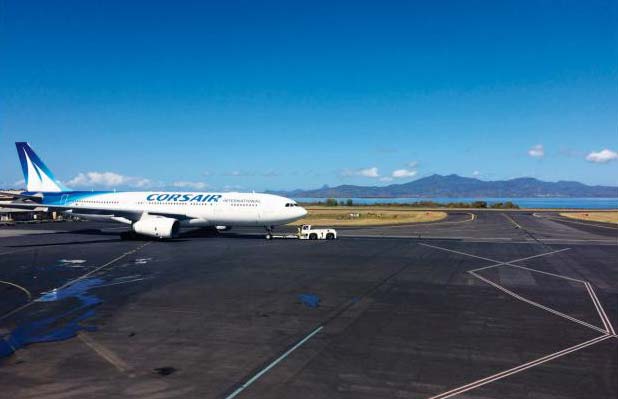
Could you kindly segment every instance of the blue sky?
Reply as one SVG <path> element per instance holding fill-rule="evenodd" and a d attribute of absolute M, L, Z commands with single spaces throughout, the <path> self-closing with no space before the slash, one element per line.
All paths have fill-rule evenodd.
<path fill-rule="evenodd" d="M 341 184 L 381 185 L 404 182 L 434 173 L 473 176 L 489 180 L 528 176 L 549 180 L 576 180 L 591 184 L 618 184 L 618 12 L 616 1 L 534 1 L 288 2 L 226 2 L 6 1 L 0 7 L 0 182 L 8 186 L 22 178 L 13 141 L 29 141 L 60 179 L 80 188 L 168 187 L 253 190 L 307 188 Z"/>

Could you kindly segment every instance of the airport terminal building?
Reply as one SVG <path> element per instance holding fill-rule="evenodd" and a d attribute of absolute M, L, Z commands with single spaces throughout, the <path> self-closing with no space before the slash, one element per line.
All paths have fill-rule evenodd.
<path fill-rule="evenodd" d="M 11 201 L 11 197 L 0 194 L 0 223 L 9 223 L 33 221 L 52 220 L 57 220 L 62 217 L 55 212 L 37 212 L 28 210 L 12 208 L 4 206 L 2 205 Z M 0 190 L 7 193 L 13 193 L 17 194 L 24 190 L 14 190 Z"/>

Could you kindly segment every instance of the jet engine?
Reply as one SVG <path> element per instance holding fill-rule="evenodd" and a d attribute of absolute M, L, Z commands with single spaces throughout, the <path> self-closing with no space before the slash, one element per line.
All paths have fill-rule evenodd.
<path fill-rule="evenodd" d="M 143 218 L 133 224 L 132 228 L 135 233 L 151 237 L 160 238 L 173 238 L 177 236 L 179 232 L 180 225 L 178 220 L 171 218 L 160 216 L 148 216 L 150 217 Z"/>

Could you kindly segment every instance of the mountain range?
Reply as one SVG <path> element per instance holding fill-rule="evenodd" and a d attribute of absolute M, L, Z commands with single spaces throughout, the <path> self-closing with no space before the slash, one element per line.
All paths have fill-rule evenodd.
<path fill-rule="evenodd" d="M 324 186 L 318 189 L 285 191 L 268 191 L 276 194 L 299 198 L 305 197 L 314 198 L 356 198 L 365 197 L 369 198 L 438 197 L 504 197 L 508 198 L 529 197 L 606 197 L 613 198 L 618 197 L 618 187 L 606 186 L 591 186 L 573 181 L 546 182 L 533 178 L 525 177 L 506 180 L 486 181 L 475 178 L 463 177 L 455 174 L 445 175 L 434 174 L 430 176 L 418 179 L 407 183 L 378 186 L 341 185 L 334 187 Z"/>

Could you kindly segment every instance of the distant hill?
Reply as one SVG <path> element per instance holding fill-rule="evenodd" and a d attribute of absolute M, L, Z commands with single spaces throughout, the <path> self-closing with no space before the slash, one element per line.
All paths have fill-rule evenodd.
<path fill-rule="evenodd" d="M 342 185 L 334 187 L 325 186 L 319 189 L 270 192 L 293 197 L 305 197 L 326 198 L 333 197 L 344 198 L 367 197 L 371 198 L 434 197 L 505 197 L 509 198 L 526 197 L 608 197 L 613 198 L 618 197 L 618 187 L 604 186 L 589 186 L 578 182 L 570 181 L 546 182 L 533 178 L 519 178 L 497 181 L 485 181 L 474 178 L 463 177 L 453 174 L 446 176 L 436 174 L 410 182 L 401 184 L 393 184 L 386 186 L 370 186 Z"/>

